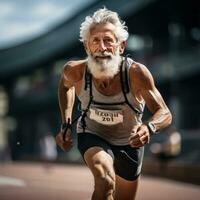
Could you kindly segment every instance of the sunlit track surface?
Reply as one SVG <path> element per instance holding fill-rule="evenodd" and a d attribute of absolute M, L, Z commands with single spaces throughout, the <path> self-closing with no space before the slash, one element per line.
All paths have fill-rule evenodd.
<path fill-rule="evenodd" d="M 63 165 L 53 164 L 19 163 L 15 163 L 11 164 L 0 164 L 0 200 L 15 200 L 13 199 L 22 200 L 42 200 L 46 199 L 51 200 L 90 200 L 91 195 L 93 188 L 93 179 L 90 173 L 86 167 L 82 166 L 62 164 Z M 198 200 L 200 196 L 200 186 L 199 186 L 161 179 L 150 178 L 145 176 L 142 176 L 137 197 L 137 200 L 187 200 L 191 199 L 194 200 Z"/>

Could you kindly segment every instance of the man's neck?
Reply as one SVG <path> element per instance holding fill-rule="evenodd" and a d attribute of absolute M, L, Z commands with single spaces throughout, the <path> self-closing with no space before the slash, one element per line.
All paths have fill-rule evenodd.
<path fill-rule="evenodd" d="M 109 87 L 109 86 L 113 84 L 114 81 L 115 83 L 115 80 L 119 77 L 119 73 L 117 74 L 113 77 L 106 77 L 98 78 L 98 79 L 94 77 L 93 78 L 94 81 L 98 86 L 99 87 L 103 89 L 105 89 Z"/>

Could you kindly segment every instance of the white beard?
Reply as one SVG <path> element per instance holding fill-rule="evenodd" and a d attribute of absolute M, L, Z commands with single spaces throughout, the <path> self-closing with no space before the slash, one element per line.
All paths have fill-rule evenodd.
<path fill-rule="evenodd" d="M 119 67 L 121 63 L 121 59 L 122 60 L 118 50 L 116 53 L 116 55 L 112 55 L 111 53 L 98 53 L 93 55 L 93 56 L 89 54 L 88 57 L 88 67 L 91 73 L 95 78 L 99 79 L 104 77 L 109 78 L 113 78 L 119 71 Z M 110 58 L 99 60 L 95 59 L 96 56 L 110 56 Z"/>

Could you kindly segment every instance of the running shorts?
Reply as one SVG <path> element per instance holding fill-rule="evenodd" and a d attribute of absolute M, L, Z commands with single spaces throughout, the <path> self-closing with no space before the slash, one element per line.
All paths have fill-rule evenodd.
<path fill-rule="evenodd" d="M 86 133 L 78 133 L 78 148 L 84 160 L 84 153 L 90 148 L 96 146 L 100 147 L 112 157 L 114 162 L 114 168 L 116 175 L 117 175 L 127 180 L 131 181 L 136 180 L 141 173 L 142 164 L 144 151 L 144 147 L 137 148 L 133 148 L 129 145 L 122 146 L 109 144 L 109 142 L 94 134 L 85 132 Z"/>

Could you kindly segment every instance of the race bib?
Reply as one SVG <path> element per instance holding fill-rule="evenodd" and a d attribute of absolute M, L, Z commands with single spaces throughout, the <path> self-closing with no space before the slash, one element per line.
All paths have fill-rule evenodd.
<path fill-rule="evenodd" d="M 89 115 L 90 119 L 91 119 L 95 121 L 104 125 L 115 125 L 123 122 L 123 115 L 121 110 L 106 110 L 95 108 L 90 108 L 90 117 Z"/>

